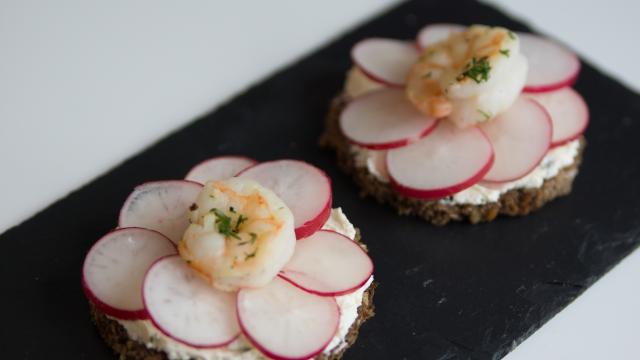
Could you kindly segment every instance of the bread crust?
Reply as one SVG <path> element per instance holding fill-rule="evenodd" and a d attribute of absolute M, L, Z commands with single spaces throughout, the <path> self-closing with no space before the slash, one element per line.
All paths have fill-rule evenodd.
<path fill-rule="evenodd" d="M 91 317 L 96 326 L 99 334 L 107 344 L 113 350 L 120 360 L 168 360 L 167 354 L 160 350 L 147 348 L 145 344 L 129 338 L 126 329 L 115 320 L 108 317 L 90 302 L 90 311 Z M 345 338 L 344 344 L 338 346 L 329 353 L 316 356 L 315 360 L 336 360 L 341 359 L 346 350 L 355 343 L 359 333 L 360 328 L 365 321 L 375 315 L 375 307 L 373 303 L 373 297 L 377 284 L 374 280 L 364 293 L 361 305 L 358 308 L 358 316 L 350 328 Z M 366 246 L 361 242 L 360 232 L 357 228 L 355 241 L 367 252 Z"/>
<path fill-rule="evenodd" d="M 360 195 L 364 197 L 371 196 L 380 203 L 389 205 L 396 209 L 398 215 L 412 215 L 420 217 L 433 224 L 442 226 L 452 221 L 468 221 L 473 224 L 494 221 L 499 215 L 518 216 L 523 216 L 541 208 L 547 203 L 555 198 L 569 194 L 572 188 L 573 181 L 578 172 L 586 142 L 584 137 L 580 137 L 580 147 L 575 160 L 572 164 L 561 169 L 557 175 L 544 181 L 543 185 L 538 188 L 519 188 L 508 191 L 501 195 L 498 201 L 479 205 L 467 204 L 444 204 L 437 200 L 424 200 L 407 197 L 396 192 L 386 183 L 381 182 L 364 167 L 358 167 L 350 150 L 351 145 L 339 128 L 339 116 L 349 100 L 346 95 L 340 95 L 333 99 L 326 120 L 325 129 L 319 141 L 321 146 L 335 150 L 339 167 L 346 173 L 350 175 L 360 188 Z"/>

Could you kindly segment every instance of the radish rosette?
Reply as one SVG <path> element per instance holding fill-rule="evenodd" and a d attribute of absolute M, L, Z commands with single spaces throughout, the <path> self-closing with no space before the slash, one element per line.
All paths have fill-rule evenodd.
<path fill-rule="evenodd" d="M 83 266 L 82 283 L 87 298 L 101 311 L 114 318 L 122 320 L 150 320 L 159 333 L 192 349 L 212 349 L 224 347 L 232 343 L 242 334 L 260 351 L 271 358 L 290 359 L 306 359 L 323 352 L 336 334 L 341 315 L 335 296 L 347 295 L 362 288 L 372 276 L 373 262 L 354 240 L 332 231 L 319 230 L 325 223 L 331 211 L 331 187 L 329 179 L 322 171 L 309 164 L 294 160 L 283 160 L 256 164 L 253 160 L 242 157 L 218 157 L 206 161 L 193 168 L 185 180 L 149 182 L 136 187 L 126 200 L 120 213 L 119 228 L 103 237 L 89 250 Z M 231 181 L 261 184 L 282 198 L 284 208 L 292 207 L 297 229 L 287 228 L 296 246 L 292 256 L 278 275 L 264 286 L 225 291 L 213 287 L 207 277 L 177 253 L 175 243 L 182 244 L 182 235 L 189 224 L 205 191 L 200 183 L 228 185 L 221 177 L 236 175 L 239 171 L 241 176 Z M 240 237 L 241 224 L 251 227 L 251 221 L 239 215 L 241 207 L 229 207 L 229 216 L 238 210 L 238 219 L 229 221 L 224 230 L 229 241 L 252 241 L 251 237 Z M 218 221 L 227 220 L 217 211 Z M 247 260 L 256 255 L 245 255 Z M 152 228 L 129 227 L 134 225 Z"/>
<path fill-rule="evenodd" d="M 355 66 L 370 81 L 379 85 L 376 90 L 357 91 L 337 120 L 342 133 L 352 145 L 370 150 L 386 150 L 386 166 L 392 188 L 401 195 L 421 199 L 439 199 L 459 192 L 479 183 L 491 186 L 521 179 L 538 166 L 551 148 L 579 138 L 588 126 L 588 107 L 578 93 L 569 87 L 577 78 L 581 63 L 573 52 L 552 40 L 531 34 L 504 32 L 502 39 L 519 40 L 519 47 L 513 47 L 528 59 L 528 70 L 523 88 L 511 84 L 510 91 L 519 91 L 519 97 L 505 110 L 492 114 L 473 107 L 462 108 L 469 117 L 483 115 L 488 121 L 472 123 L 461 131 L 441 125 L 454 121 L 446 118 L 430 119 L 424 115 L 423 104 L 412 104 L 407 100 L 411 92 L 411 81 L 414 71 L 446 41 L 454 41 L 468 28 L 462 25 L 441 23 L 426 26 L 417 33 L 415 48 L 422 54 L 416 55 L 403 41 L 377 38 L 366 39 L 356 43 L 352 49 L 352 59 Z M 500 49 L 496 62 L 508 60 L 516 55 Z M 437 57 L 433 61 L 436 74 L 445 60 Z M 483 78 L 474 78 L 475 83 L 467 91 L 482 86 Z M 476 73 L 464 72 L 461 76 L 478 76 L 480 70 L 465 68 Z M 450 106 L 463 106 L 457 99 Z M 425 88 L 434 84 L 424 80 Z M 436 102 L 427 106 L 443 106 Z M 431 71 L 423 77 L 431 78 Z M 468 126 L 477 130 L 469 132 Z M 461 127 L 467 124 L 455 122 Z"/>

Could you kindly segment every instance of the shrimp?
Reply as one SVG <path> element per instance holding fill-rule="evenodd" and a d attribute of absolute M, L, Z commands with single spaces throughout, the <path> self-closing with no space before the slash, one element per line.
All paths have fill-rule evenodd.
<path fill-rule="evenodd" d="M 242 287 L 258 287 L 266 285 L 273 279 L 292 256 L 296 241 L 293 215 L 283 201 L 270 190 L 249 179 L 232 178 L 228 180 L 207 182 L 191 208 L 190 224 L 178 246 L 179 253 L 195 271 L 204 277 L 215 287 L 224 291 L 232 291 Z"/>
<path fill-rule="evenodd" d="M 519 95 L 525 83 L 528 66 L 526 58 L 520 53 L 518 36 L 504 28 L 475 25 L 462 32 L 452 33 L 449 38 L 426 48 L 416 64 L 411 69 L 408 74 L 406 92 L 409 99 L 420 111 L 429 116 L 440 118 L 446 117 L 459 127 L 471 126 L 488 120 L 507 110 Z"/>

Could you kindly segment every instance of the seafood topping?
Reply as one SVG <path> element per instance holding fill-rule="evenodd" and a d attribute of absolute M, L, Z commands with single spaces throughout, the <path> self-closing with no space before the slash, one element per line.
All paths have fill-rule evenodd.
<path fill-rule="evenodd" d="M 180 254 L 192 268 L 202 275 L 216 288 L 227 291 L 236 290 L 241 287 L 255 287 L 264 286 L 272 280 L 292 256 L 296 240 L 293 215 L 285 203 L 270 190 L 250 179 L 232 178 L 228 180 L 208 182 L 191 208 L 190 223 L 178 247 Z"/>
<path fill-rule="evenodd" d="M 462 32 L 452 32 L 447 39 L 426 47 L 408 75 L 406 93 L 411 102 L 424 114 L 437 118 L 446 117 L 459 127 L 467 127 L 490 120 L 510 107 L 523 89 L 528 69 L 527 60 L 520 52 L 518 36 L 504 28 L 475 25 Z"/>

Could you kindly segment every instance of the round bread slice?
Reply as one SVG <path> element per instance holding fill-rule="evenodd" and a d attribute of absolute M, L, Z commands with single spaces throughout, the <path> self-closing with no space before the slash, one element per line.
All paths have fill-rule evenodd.
<path fill-rule="evenodd" d="M 90 311 L 92 319 L 96 326 L 99 334 L 120 359 L 135 360 L 169 360 L 167 355 L 164 351 L 149 348 L 143 343 L 130 338 L 125 328 L 115 320 L 109 317 L 90 303 Z M 348 348 L 354 344 L 358 336 L 360 328 L 364 322 L 375 315 L 375 308 L 373 302 L 373 297 L 377 284 L 374 280 L 364 292 L 361 304 L 358 308 L 358 316 L 351 325 L 345 339 L 333 349 L 328 352 L 324 352 L 314 358 L 317 360 L 340 360 Z M 356 229 L 355 241 L 363 250 L 367 251 L 366 245 L 361 242 L 360 230 Z"/>
<path fill-rule="evenodd" d="M 326 120 L 325 129 L 319 140 L 321 147 L 332 149 L 336 152 L 338 165 L 343 171 L 352 176 L 354 180 L 361 190 L 360 194 L 364 197 L 371 196 L 380 203 L 389 205 L 396 209 L 399 215 L 411 215 L 418 216 L 435 225 L 445 225 L 451 221 L 468 221 L 473 224 L 493 221 L 498 215 L 517 216 L 523 216 L 541 208 L 547 203 L 555 198 L 569 194 L 572 189 L 573 182 L 578 172 L 586 142 L 584 136 L 579 138 L 580 144 L 578 152 L 572 164 L 561 169 L 556 176 L 546 179 L 540 188 L 515 188 L 502 194 L 497 201 L 479 205 L 443 203 L 439 200 L 423 200 L 404 196 L 393 190 L 390 185 L 379 180 L 365 167 L 357 166 L 354 155 L 351 150 L 352 145 L 342 133 L 339 126 L 339 118 L 341 113 L 350 99 L 347 95 L 341 94 L 332 101 Z"/>

